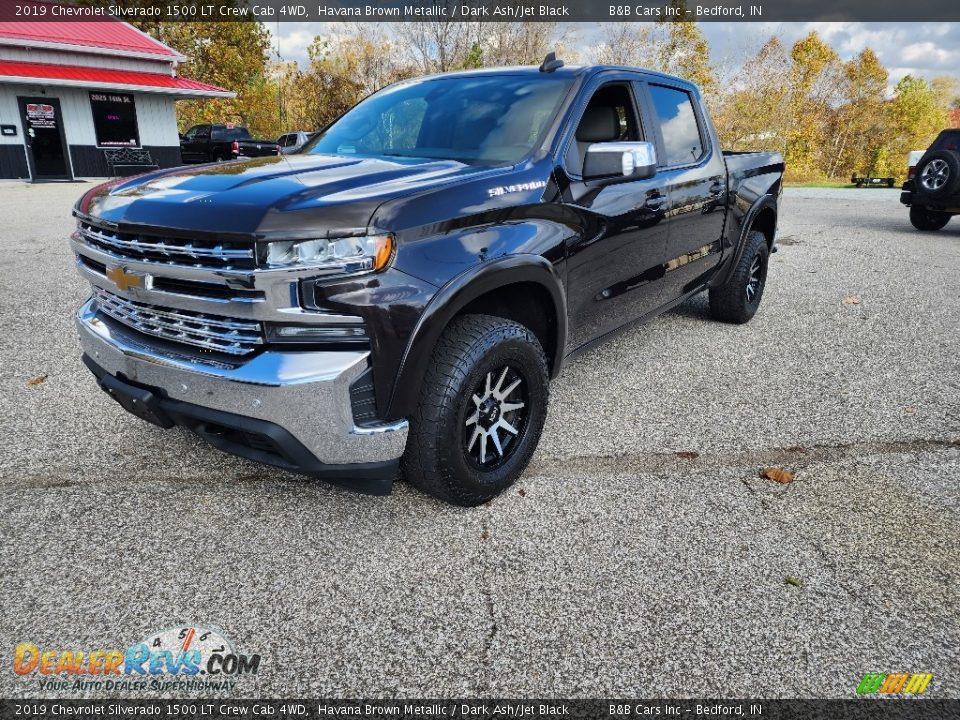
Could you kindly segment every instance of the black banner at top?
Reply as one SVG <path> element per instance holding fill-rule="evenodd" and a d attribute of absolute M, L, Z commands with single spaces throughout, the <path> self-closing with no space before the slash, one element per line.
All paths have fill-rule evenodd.
<path fill-rule="evenodd" d="M 960 21 L 960 3 L 955 0 L 741 0 L 694 1 L 690 0 L 653 0 L 649 2 L 613 0 L 4 0 L 0 7 L 0 21 L 6 22 L 127 20 L 182 21 L 344 22 L 421 22 L 454 21 L 503 22 L 651 22 L 661 20 L 682 20 L 704 22 L 886 21 L 932 23 Z"/>
<path fill-rule="evenodd" d="M 329 720 L 333 718 L 349 718 L 435 720 L 641 720 L 684 718 L 690 720 L 886 720 L 941 720 L 957 717 L 960 701 L 911 699 L 883 700 L 728 700 L 694 699 L 669 700 L 615 699 L 568 700 L 556 699 L 413 699 L 407 700 L 277 699 L 249 700 L 225 699 L 131 700 L 62 700 L 37 698 L 20 700 L 0 699 L 0 718 L 35 720 L 59 717 L 95 718 L 99 720 L 119 720 L 131 717 L 162 718 L 166 720 L 216 720 L 240 718 L 265 718 L 275 720 Z"/>

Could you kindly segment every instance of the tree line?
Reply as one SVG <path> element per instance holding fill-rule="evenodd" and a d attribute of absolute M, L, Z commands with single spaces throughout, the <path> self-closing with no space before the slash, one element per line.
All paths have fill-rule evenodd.
<path fill-rule="evenodd" d="M 854 173 L 904 177 L 908 151 L 925 148 L 940 130 L 949 125 L 949 111 L 960 104 L 960 85 L 955 77 L 945 76 L 928 81 L 908 74 L 890 90 L 890 74 L 870 48 L 846 61 L 815 31 L 787 47 L 776 37 L 770 37 L 754 55 L 719 63 L 712 62 L 709 43 L 696 22 L 618 23 L 600 26 L 601 42 L 590 48 L 578 44 L 576 27 L 560 23 L 488 23 L 439 21 L 396 24 L 359 23 L 338 25 L 336 34 L 315 37 L 308 50 L 308 60 L 304 65 L 276 60 L 269 31 L 257 22 L 134 23 L 187 57 L 181 74 L 238 92 L 236 98 L 178 102 L 178 121 L 182 129 L 200 122 L 235 122 L 247 125 L 256 137 L 275 137 L 289 129 L 320 130 L 358 101 L 389 83 L 422 74 L 480 67 L 539 64 L 547 52 L 554 50 L 569 63 L 598 62 L 639 66 L 675 74 L 696 82 L 703 92 L 725 150 L 778 150 L 786 156 L 789 181 L 808 181 L 847 178 Z"/>

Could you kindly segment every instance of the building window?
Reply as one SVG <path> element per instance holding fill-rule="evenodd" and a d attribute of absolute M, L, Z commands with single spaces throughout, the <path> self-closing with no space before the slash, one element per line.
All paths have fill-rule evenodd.
<path fill-rule="evenodd" d="M 139 138 L 134 97 L 132 95 L 109 92 L 90 92 L 90 99 L 96 136 L 97 147 L 139 147 Z"/>

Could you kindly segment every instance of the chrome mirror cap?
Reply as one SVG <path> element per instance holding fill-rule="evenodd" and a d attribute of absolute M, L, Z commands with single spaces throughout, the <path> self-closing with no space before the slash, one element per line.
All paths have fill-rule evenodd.
<path fill-rule="evenodd" d="M 583 171 L 584 179 L 593 179 L 608 178 L 619 175 L 621 179 L 643 179 L 655 176 L 657 166 L 655 145 L 648 142 L 613 141 L 594 143 L 587 147 Z"/>

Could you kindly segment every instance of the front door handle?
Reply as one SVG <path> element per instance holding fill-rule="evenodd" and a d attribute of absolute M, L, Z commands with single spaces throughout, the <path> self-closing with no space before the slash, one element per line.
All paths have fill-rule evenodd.
<path fill-rule="evenodd" d="M 666 196 L 658 193 L 649 196 L 644 202 L 644 206 L 648 209 L 654 211 L 659 211 L 666 201 Z"/>

